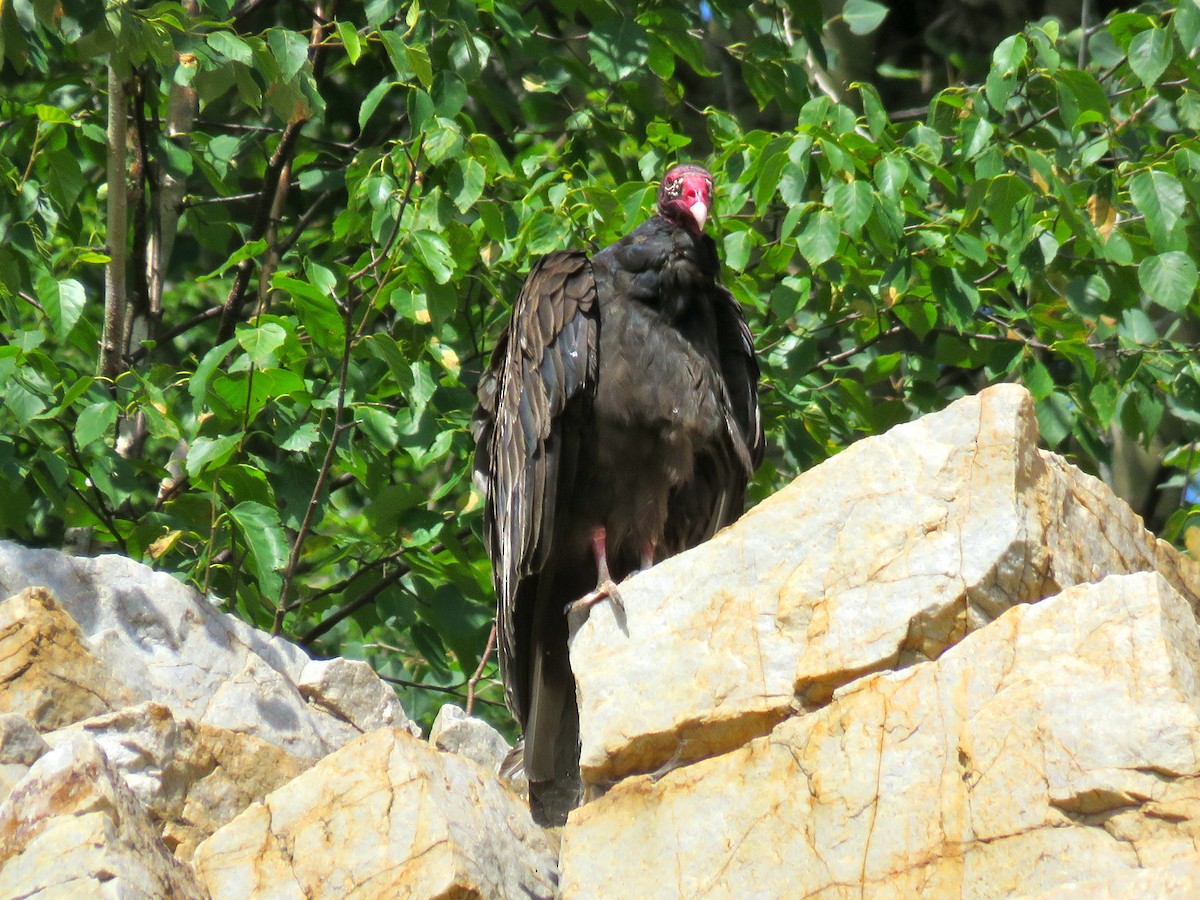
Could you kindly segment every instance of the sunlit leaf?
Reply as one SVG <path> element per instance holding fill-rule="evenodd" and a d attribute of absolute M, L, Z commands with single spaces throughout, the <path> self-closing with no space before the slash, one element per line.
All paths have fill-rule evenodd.
<path fill-rule="evenodd" d="M 1143 260 L 1138 266 L 1138 280 L 1149 298 L 1160 305 L 1173 311 L 1182 312 L 1195 295 L 1198 279 L 1197 265 L 1187 254 L 1179 251 L 1171 251 Z"/>
<path fill-rule="evenodd" d="M 277 510 L 255 501 L 242 501 L 229 510 L 230 517 L 236 523 L 247 550 L 251 567 L 265 595 L 269 597 L 277 594 L 282 580 L 278 574 L 287 561 L 288 545 Z"/>
<path fill-rule="evenodd" d="M 1169 61 L 1168 45 L 1169 41 L 1167 34 L 1163 29 L 1153 28 L 1136 35 L 1131 42 L 1128 53 L 1129 65 L 1145 86 L 1153 87 L 1165 69 Z"/>
<path fill-rule="evenodd" d="M 876 30 L 889 13 L 887 6 L 874 0 L 846 0 L 842 15 L 850 30 L 857 35 L 866 35 Z"/>
<path fill-rule="evenodd" d="M 837 250 L 840 233 L 839 225 L 833 214 L 826 210 L 818 210 L 807 219 L 797 238 L 797 245 L 801 253 L 812 267 L 816 267 L 830 259 Z"/>

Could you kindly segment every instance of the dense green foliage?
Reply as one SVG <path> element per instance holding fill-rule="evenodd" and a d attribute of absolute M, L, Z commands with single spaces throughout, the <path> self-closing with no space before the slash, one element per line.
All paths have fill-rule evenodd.
<path fill-rule="evenodd" d="M 751 490 L 756 500 L 846 445 L 997 381 L 1019 379 L 1034 393 L 1045 443 L 1125 488 L 1171 540 L 1186 541 L 1200 404 L 1198 260 L 1200 256 L 1200 2 L 1189 0 L 1119 13 L 1088 31 L 1046 19 L 1003 41 L 973 84 L 953 84 L 929 97 L 927 110 L 892 117 L 874 84 L 836 85 L 828 28 L 871 35 L 887 10 L 870 0 L 848 0 L 840 23 L 823 23 L 818 4 L 636 3 L 623 12 L 598 0 L 316 4 L 215 0 L 192 3 L 15 1 L 0 5 L 0 536 L 54 546 L 86 534 L 93 549 L 116 549 L 188 580 L 244 617 L 324 652 L 364 658 L 399 685 L 430 685 L 459 694 L 481 660 L 493 606 L 470 475 L 472 390 L 522 278 L 535 256 L 562 246 L 604 246 L 648 215 L 658 174 L 679 158 L 707 163 L 717 178 L 716 233 L 731 287 L 748 312 L 761 356 L 770 453 Z M 426 720 L 444 695 L 408 688 L 405 705 Z M 479 698 L 499 710 L 493 661 Z"/>

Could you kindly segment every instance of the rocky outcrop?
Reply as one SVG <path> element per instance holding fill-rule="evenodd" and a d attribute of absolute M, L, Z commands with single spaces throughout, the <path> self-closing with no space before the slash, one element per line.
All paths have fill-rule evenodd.
<path fill-rule="evenodd" d="M 1032 401 L 1021 388 L 1003 385 L 858 445 L 804 475 L 705 545 L 623 583 L 621 607 L 601 603 L 573 625 L 572 657 L 578 681 L 587 801 L 557 835 L 535 827 L 516 786 L 497 777 L 510 748 L 490 727 L 448 706 L 423 742 L 388 688 L 362 662 L 310 660 L 298 647 L 256 632 L 173 580 L 116 557 L 88 560 L 0 544 L 0 659 L 0 863 L 0 896 L 106 892 L 114 896 L 502 897 L 1183 896 L 1200 887 L 1200 575 L 1195 564 L 1158 540 L 1100 483 L 1038 447 Z"/>
<path fill-rule="evenodd" d="M 173 579 L 117 557 L 82 559 L 0 543 L 0 593 L 13 595 L 0 606 L 0 807 L 0 896 L 230 897 L 282 892 L 294 896 L 425 897 L 552 896 L 557 879 L 556 842 L 534 825 L 524 805 L 489 768 L 425 745 L 392 691 L 365 663 L 345 660 L 313 661 L 297 646 L 254 630 Z M 447 713 L 460 735 L 502 760 L 509 746 L 486 724 Z"/>
<path fill-rule="evenodd" d="M 1037 447 L 1032 401 L 1022 388 L 1003 385 L 858 445 L 802 476 L 696 553 L 671 560 L 622 585 L 623 610 L 601 605 L 578 627 L 571 649 L 579 687 L 584 778 L 595 800 L 573 813 L 563 834 L 562 863 L 564 897 L 649 896 L 1009 896 L 1097 878 L 1130 878 L 1153 866 L 1171 883 L 1190 877 L 1200 823 L 1200 639 L 1196 565 L 1153 537 L 1105 486 Z"/>
<path fill-rule="evenodd" d="M 650 896 L 836 896 L 849 884 L 898 896 L 1006 897 L 1083 879 L 1124 875 L 1145 865 L 1160 865 L 1193 855 L 1200 832 L 1200 636 L 1190 604 L 1158 574 L 1140 573 L 1075 587 L 1041 603 L 1014 608 L 931 662 L 859 679 L 817 712 L 789 719 L 735 751 L 682 768 L 660 777 L 631 777 L 573 815 L 562 846 L 565 897 Z M 688 847 L 687 865 L 663 871 L 662 847 Z"/>
<path fill-rule="evenodd" d="M 22 686 L 17 694 L 35 696 L 54 690 L 54 702 L 41 704 L 58 709 L 79 705 L 80 713 L 58 713 L 52 724 L 56 726 L 138 702 L 160 702 L 192 722 L 257 736 L 297 757 L 316 761 L 361 734 L 364 726 L 335 704 L 310 703 L 299 687 L 326 697 L 335 692 L 321 686 L 320 670 L 300 647 L 255 629 L 231 615 L 224 614 L 179 581 L 118 556 L 82 558 L 5 544 L 0 559 L 0 598 L 17 595 L 29 588 L 39 588 L 0 618 L 0 659 L 7 662 L 0 674 L 6 684 L 28 672 L 41 673 L 46 667 L 25 665 L 18 654 L 23 643 L 35 647 L 40 660 L 45 648 L 54 646 L 55 669 L 49 669 L 52 687 Z M 396 705 L 381 717 L 393 723 L 404 713 Z M 79 666 L 79 674 L 57 675 L 57 667 Z M 29 624 L 40 629 L 38 639 L 27 638 Z"/>

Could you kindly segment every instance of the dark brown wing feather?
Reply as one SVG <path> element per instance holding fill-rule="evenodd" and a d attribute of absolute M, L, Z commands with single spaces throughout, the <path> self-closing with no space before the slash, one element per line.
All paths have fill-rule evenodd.
<path fill-rule="evenodd" d="M 570 489 L 561 482 L 574 471 L 578 442 L 568 431 L 573 418 L 571 407 L 586 405 L 596 383 L 598 329 L 595 285 L 589 261 L 584 253 L 563 251 L 549 254 L 533 267 L 517 299 L 509 325 L 480 384 L 475 423 L 477 446 L 475 476 L 486 496 L 485 529 L 498 603 L 498 644 L 507 704 L 524 727 L 531 702 L 529 685 L 531 609 L 522 609 L 522 581 L 543 569 L 553 544 L 558 491 Z"/>
<path fill-rule="evenodd" d="M 718 297 L 715 305 L 721 373 L 728 392 L 727 421 L 732 439 L 743 441 L 748 454 L 748 466 L 743 477 L 749 479 L 762 461 L 765 448 L 765 440 L 758 397 L 758 383 L 760 372 L 754 350 L 753 340 L 741 306 L 729 291 L 718 286 Z M 741 513 L 739 502 L 735 517 Z"/>
<path fill-rule="evenodd" d="M 718 407 L 724 420 L 724 439 L 698 453 L 691 479 L 670 493 L 661 555 L 668 556 L 696 546 L 739 517 L 743 510 L 747 482 L 760 463 L 764 452 L 764 440 L 757 394 L 759 371 L 750 334 L 739 305 L 729 293 L 718 286 L 714 304 L 718 353 L 719 378 L 708 379 L 706 383 L 716 385 Z"/>

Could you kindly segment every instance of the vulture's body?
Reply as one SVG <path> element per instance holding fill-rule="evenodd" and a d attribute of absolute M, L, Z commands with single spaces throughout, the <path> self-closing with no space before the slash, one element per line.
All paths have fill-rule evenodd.
<path fill-rule="evenodd" d="M 518 297 L 511 322 L 481 383 L 476 471 L 487 493 L 486 530 L 498 600 L 499 651 L 508 704 L 523 728 L 532 810 L 541 821 L 558 825 L 579 801 L 578 726 L 574 682 L 567 653 L 567 606 L 587 596 L 605 597 L 614 581 L 704 540 L 741 513 L 746 483 L 761 457 L 763 444 L 757 399 L 757 370 L 750 336 L 736 300 L 718 283 L 719 265 L 713 241 L 702 232 L 711 197 L 711 177 L 699 167 L 680 166 L 667 173 L 659 198 L 660 214 L 589 260 L 582 252 L 555 252 L 536 263 Z"/>

